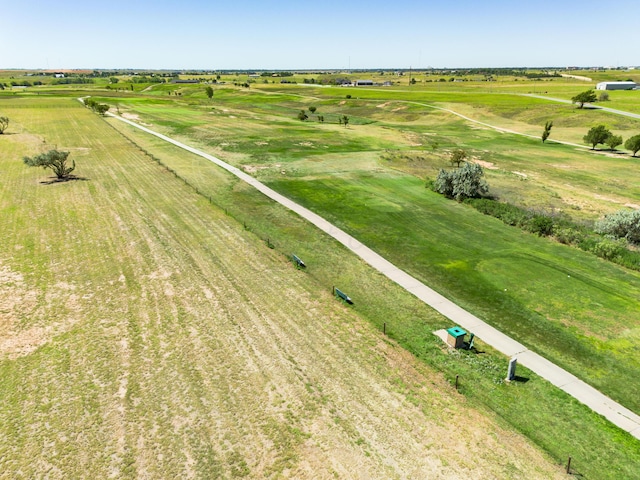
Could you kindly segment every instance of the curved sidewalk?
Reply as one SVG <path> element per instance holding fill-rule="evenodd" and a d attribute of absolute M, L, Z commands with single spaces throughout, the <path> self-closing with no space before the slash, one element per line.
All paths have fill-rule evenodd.
<path fill-rule="evenodd" d="M 559 367 L 522 345 L 458 306 L 394 265 L 347 233 L 333 225 L 318 215 L 285 197 L 239 169 L 215 157 L 121 117 L 109 113 L 110 116 L 204 158 L 223 168 L 254 187 L 265 195 L 301 216 L 340 242 L 374 268 L 455 323 L 474 333 L 486 343 L 507 356 L 517 358 L 518 362 L 575 398 L 622 429 L 640 440 L 640 416 L 612 400 L 570 373 Z"/>

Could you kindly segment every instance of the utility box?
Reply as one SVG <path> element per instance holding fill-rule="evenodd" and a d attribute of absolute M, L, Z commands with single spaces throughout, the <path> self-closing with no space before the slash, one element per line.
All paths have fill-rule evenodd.
<path fill-rule="evenodd" d="M 454 348 L 464 348 L 464 338 L 467 333 L 465 330 L 457 326 L 447 329 L 447 344 Z"/>

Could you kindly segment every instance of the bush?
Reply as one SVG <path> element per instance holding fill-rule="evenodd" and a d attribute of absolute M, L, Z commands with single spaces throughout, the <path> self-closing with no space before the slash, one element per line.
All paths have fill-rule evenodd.
<path fill-rule="evenodd" d="M 573 228 L 569 227 L 560 227 L 556 226 L 553 233 L 557 241 L 563 244 L 568 245 L 574 245 L 579 243 L 584 237 L 583 233 Z"/>
<path fill-rule="evenodd" d="M 478 198 L 488 192 L 488 184 L 481 178 L 484 174 L 482 167 L 478 164 L 465 162 L 463 166 L 457 170 L 451 171 L 440 170 L 435 182 L 436 191 L 450 198 L 454 198 L 459 201 L 469 198 Z"/>
<path fill-rule="evenodd" d="M 529 232 L 534 233 L 540 236 L 547 236 L 552 234 L 553 232 L 554 223 L 552 218 L 548 216 L 539 214 L 535 214 L 527 223 L 526 228 Z"/>
<path fill-rule="evenodd" d="M 470 199 L 466 201 L 483 214 L 492 216 L 501 220 L 506 224 L 512 226 L 520 226 L 525 225 L 529 217 L 529 214 L 523 210 L 513 205 L 489 199 Z"/>
<path fill-rule="evenodd" d="M 615 259 L 621 255 L 626 249 L 626 242 L 623 240 L 616 240 L 605 238 L 593 246 L 592 252 L 596 255 L 607 260 L 611 260 Z"/>
<path fill-rule="evenodd" d="M 606 216 L 595 224 L 595 232 L 601 234 L 608 235 L 614 238 L 624 239 L 630 243 L 635 244 L 640 244 L 640 210 L 627 210 L 625 209 Z"/>

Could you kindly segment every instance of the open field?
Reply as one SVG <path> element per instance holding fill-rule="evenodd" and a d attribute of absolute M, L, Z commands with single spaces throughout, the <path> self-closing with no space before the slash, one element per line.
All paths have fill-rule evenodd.
<path fill-rule="evenodd" d="M 586 221 L 625 205 L 640 205 L 637 167 L 629 157 L 610 157 L 556 144 L 542 145 L 538 141 L 478 128 L 448 114 L 413 103 L 402 113 L 413 117 L 401 124 L 394 111 L 401 102 L 376 104 L 360 99 L 343 100 L 282 97 L 276 104 L 273 95 L 221 92 L 213 111 L 198 104 L 176 108 L 170 101 L 131 105 L 145 121 L 202 146 L 242 154 L 233 160 L 275 188 L 337 224 L 418 278 L 635 411 L 640 411 L 637 394 L 626 385 L 640 365 L 637 323 L 640 276 L 577 250 L 528 235 L 426 191 L 420 180 L 392 169 L 433 176 L 446 163 L 438 149 L 455 146 L 455 139 L 464 138 L 464 145 L 481 161 L 492 166 L 486 177 L 498 194 L 526 207 L 558 211 Z M 350 112 L 354 127 L 347 129 L 335 124 L 304 123 L 278 115 L 287 109 L 292 112 L 311 100 L 328 116 L 340 110 Z M 493 108 L 507 100 L 503 95 L 489 107 Z M 434 141 L 440 145 L 435 152 L 427 146 Z M 388 110 L 393 122 L 383 120 Z M 523 104 L 532 99 L 514 97 Z M 419 153 L 408 156 L 402 148 Z M 533 99 L 532 110 L 541 103 Z"/>
<path fill-rule="evenodd" d="M 2 137 L 2 238 L 0 252 L 2 327 L 0 334 L 0 478 L 32 477 L 65 478 L 228 478 L 232 477 L 359 478 L 405 478 L 413 475 L 434 478 L 561 478 L 560 470 L 521 436 L 509 431 L 492 415 L 478 410 L 453 392 L 445 378 L 384 338 L 355 312 L 335 301 L 314 275 L 296 271 L 285 258 L 250 231 L 164 169 L 100 119 L 70 100 L 26 100 L 1 103 L 13 120 L 13 133 Z M 43 186 L 47 173 L 21 165 L 20 156 L 38 151 L 44 143 L 73 151 L 81 180 Z M 437 316 L 406 295 L 398 301 L 413 313 L 438 323 Z M 347 272 L 372 277 L 374 287 L 392 293 L 394 287 L 381 281 L 352 259 Z M 231 192 L 238 189 L 230 178 L 215 172 L 206 179 Z M 346 255 L 316 232 L 308 232 L 310 243 Z"/>
<path fill-rule="evenodd" d="M 580 421 L 580 426 L 564 427 L 549 430 L 549 424 L 544 420 L 534 428 L 530 423 L 533 417 L 543 419 L 548 415 L 557 421 L 558 411 L 542 409 L 535 398 L 548 397 L 545 393 L 528 391 L 533 396 L 528 396 L 522 391 L 518 392 L 516 403 L 527 410 L 527 414 L 510 403 L 514 398 L 502 391 L 497 391 L 489 385 L 493 382 L 500 382 L 501 369 L 486 357 L 480 370 L 473 366 L 464 375 L 471 375 L 473 379 L 465 388 L 465 394 L 498 411 L 511 422 L 535 437 L 542 444 L 551 451 L 557 451 L 559 438 L 568 432 L 571 438 L 568 443 L 576 442 L 578 436 L 588 445 L 597 446 L 599 456 L 602 452 L 601 443 L 587 433 L 588 427 Z M 356 301 L 359 310 L 364 311 L 374 323 L 381 327 L 383 319 L 388 322 L 391 317 L 393 326 L 388 325 L 388 332 L 391 327 L 402 344 L 415 354 L 429 363 L 436 362 L 437 368 L 447 370 L 451 367 L 440 362 L 430 354 L 434 346 L 432 341 L 424 338 L 425 326 L 410 319 L 408 323 L 401 319 L 405 310 L 398 305 L 387 305 L 377 294 L 374 298 L 366 292 L 377 291 L 363 285 L 363 279 L 359 276 L 354 277 L 343 272 L 339 284 L 348 286 L 347 290 Z M 250 225 L 264 237 L 269 237 L 274 240 L 278 249 L 285 253 L 294 248 L 302 251 L 303 258 L 312 258 L 314 263 L 322 263 L 325 252 L 319 253 L 317 244 L 310 245 L 306 248 L 300 249 L 309 239 L 305 236 L 299 236 L 298 229 L 292 227 L 292 220 L 275 213 L 274 208 L 269 206 L 269 202 L 259 202 L 259 208 L 253 202 L 248 204 L 248 197 L 214 193 L 215 200 L 224 204 L 226 208 L 245 219 L 249 218 Z M 378 225 L 385 224 L 385 229 L 378 236 L 386 238 L 387 244 L 392 245 L 397 238 L 383 235 L 393 230 L 393 224 L 405 224 L 396 216 L 388 216 L 381 222 L 369 222 L 370 218 L 378 213 L 377 211 L 402 213 L 401 204 L 403 200 L 398 198 L 396 188 L 394 200 L 383 201 L 385 193 L 374 189 L 375 178 L 381 175 L 382 167 L 378 165 L 360 180 L 359 187 L 343 190 L 339 189 L 331 192 L 332 205 L 341 205 L 345 209 L 349 209 L 351 204 L 362 205 L 355 194 L 361 189 L 366 202 L 374 202 L 363 216 L 364 211 L 358 211 L 356 215 L 344 215 L 336 222 L 341 226 L 345 226 L 345 218 L 349 219 L 346 223 L 359 221 L 363 225 L 374 224 Z M 202 192 L 212 193 L 215 188 L 208 179 L 208 171 L 214 167 L 202 163 L 200 159 L 186 160 L 181 152 L 170 153 L 175 147 L 163 145 L 159 139 L 151 138 L 115 121 L 116 128 L 122 128 L 133 138 L 147 150 L 155 152 L 173 169 L 177 171 Z M 346 159 L 336 156 L 336 162 L 323 165 L 319 159 L 305 166 L 303 159 L 297 164 L 282 165 L 276 169 L 272 166 L 256 171 L 261 177 L 270 176 L 285 178 L 292 172 L 298 172 L 303 168 L 327 172 L 335 180 L 346 178 L 353 180 L 357 172 L 350 172 L 344 164 Z M 550 326 L 543 332 L 535 332 L 539 339 L 549 332 L 549 328 L 562 335 L 564 340 L 574 345 L 578 345 L 568 332 L 563 332 L 561 328 Z M 351 154 L 348 157 L 349 166 L 361 170 L 367 161 L 358 161 L 358 157 Z M 336 273 L 330 264 L 324 273 L 325 285 L 335 279 Z M 408 236 L 407 242 L 398 241 L 400 251 L 423 233 L 421 229 L 418 234 Z M 228 159 L 233 159 L 240 163 L 244 157 L 239 154 L 233 155 L 226 154 Z M 439 328 L 437 324 L 430 324 L 425 331 Z M 321 188 L 309 195 L 309 199 L 315 198 L 314 194 L 324 190 Z M 454 221 L 452 226 L 447 229 L 448 234 L 457 227 Z M 530 267 L 524 265 L 525 278 L 531 278 L 526 269 Z M 562 286 L 562 275 L 557 275 L 558 285 Z M 498 374 L 491 381 L 492 374 L 486 375 L 490 370 Z M 504 227 L 496 223 L 495 227 L 503 233 Z M 415 190 L 424 191 L 422 186 L 408 188 Z M 584 279 L 580 279 L 576 289 L 580 289 Z M 342 159 L 341 170 L 332 170 L 340 164 Z M 468 358 L 472 365 L 476 365 L 474 358 Z M 454 367 L 458 372 L 462 365 L 458 364 Z M 526 238 L 523 234 L 517 233 L 516 237 Z M 364 182 L 374 182 L 365 187 Z M 537 246 L 543 245 L 545 241 L 541 240 Z M 514 252 L 513 259 L 517 259 L 518 255 Z M 312 182 L 313 186 L 318 187 L 318 183 Z M 605 291 L 598 294 L 607 296 Z M 580 435 L 575 435 L 576 431 L 581 431 Z M 595 477 L 604 474 L 600 471 Z M 517 296 L 522 292 L 513 292 Z M 371 208 L 377 213 L 370 213 Z M 444 244 L 440 250 L 446 249 Z M 557 344 L 561 344 L 563 340 L 559 340 Z M 372 229 L 371 234 L 377 235 Z M 303 186 L 305 181 L 298 184 Z M 454 269 L 448 273 L 455 273 Z M 350 200 L 340 201 L 344 198 Z M 544 284 L 541 280 L 539 286 Z M 613 441 L 614 445 L 619 441 Z M 440 198 L 439 202 L 444 203 Z"/>
<path fill-rule="evenodd" d="M 126 98 L 105 100 L 119 105 L 123 113 L 212 152 L 236 164 L 331 219 L 427 282 L 485 318 L 492 320 L 523 342 L 523 334 L 537 351 L 542 344 L 546 354 L 576 373 L 636 410 L 633 391 L 628 392 L 627 379 L 637 370 L 638 359 L 633 352 L 637 350 L 636 305 L 632 299 L 637 298 L 638 276 L 575 251 L 513 231 L 496 222 L 490 221 L 465 207 L 447 202 L 424 189 L 424 176 L 433 174 L 446 165 L 446 152 L 462 142 L 478 159 L 492 164 L 496 169 L 487 171 L 492 190 L 495 184 L 501 196 L 537 207 L 564 209 L 586 221 L 626 203 L 638 202 L 638 192 L 633 190 L 634 166 L 631 159 L 606 157 L 556 145 L 541 150 L 539 142 L 515 138 L 486 129 L 470 126 L 456 117 L 419 105 L 404 102 L 422 100 L 412 93 L 357 91 L 361 98 L 344 100 L 346 89 L 315 89 L 311 87 L 270 87 L 260 94 L 229 88 L 217 89 L 213 102 L 205 101 L 201 88 L 184 89 L 183 98 Z M 177 330 L 165 335 L 150 333 L 150 337 L 162 338 L 158 345 L 141 348 L 140 356 L 145 358 L 129 370 L 128 376 L 132 378 L 154 361 L 150 352 L 171 350 L 174 346 L 187 350 L 188 365 L 197 365 L 197 355 L 202 355 L 207 365 L 228 358 L 232 347 L 227 345 L 224 357 L 211 356 L 194 343 L 193 337 L 202 336 L 214 342 L 220 342 L 221 330 L 203 333 L 212 324 L 205 317 L 221 303 L 226 305 L 226 296 L 213 288 L 215 301 L 199 295 L 197 303 L 204 302 L 202 308 L 190 306 L 195 285 L 209 281 L 234 283 L 235 295 L 246 300 L 246 289 L 252 289 L 253 281 L 267 283 L 266 278 L 272 278 L 273 283 L 286 283 L 291 273 L 302 286 L 292 285 L 293 293 L 286 298 L 298 298 L 301 292 L 308 294 L 315 309 L 327 297 L 325 293 L 318 294 L 318 289 L 329 290 L 331 284 L 344 285 L 356 303 L 356 313 L 347 313 L 338 306 L 322 314 L 323 318 L 352 318 L 352 323 L 364 319 L 370 322 L 359 324 L 355 340 L 352 330 L 345 330 L 340 349 L 360 350 L 361 338 L 365 344 L 391 348 L 371 330 L 371 325 L 381 327 L 382 321 L 389 321 L 388 334 L 425 363 L 416 363 L 426 382 L 434 382 L 426 364 L 444 373 L 449 380 L 459 372 L 465 380 L 461 391 L 472 405 L 483 410 L 488 407 L 549 452 L 557 463 L 562 462 L 568 450 L 580 449 L 583 463 L 579 470 L 588 478 L 628 478 L 639 464 L 633 441 L 564 396 L 557 393 L 531 374 L 523 373 L 530 381 L 510 389 L 502 385 L 503 359 L 489 351 L 481 356 L 463 354 L 458 356 L 442 355 L 441 348 L 430 332 L 447 325 L 430 311 L 368 272 L 359 262 L 347 259 L 338 247 L 324 240 L 294 217 L 281 211 L 251 191 L 229 179 L 213 167 L 134 132 L 114 124 L 122 132 L 169 167 L 220 208 L 204 203 L 201 210 L 189 206 L 190 214 L 198 217 L 196 232 L 191 233 L 192 226 L 184 211 L 174 211 L 189 189 L 156 165 L 137 148 L 121 156 L 137 166 L 136 158 L 146 166 L 138 172 L 125 172 L 121 159 L 103 153 L 111 162 L 103 173 L 112 183 L 113 192 L 126 199 L 127 209 L 118 212 L 119 218 L 129 218 L 129 227 L 122 232 L 138 231 L 144 240 L 127 232 L 122 241 L 136 252 L 140 243 L 150 245 L 159 241 L 152 265 L 148 265 L 148 253 L 139 255 L 142 265 L 133 277 L 137 279 L 144 277 L 146 281 L 137 280 L 123 311 L 129 323 L 151 306 L 158 316 L 167 311 L 166 318 L 180 318 L 184 325 L 193 314 L 197 319 L 196 333 L 181 339 L 179 345 L 169 339 Z M 214 270 L 221 267 L 206 267 L 209 252 L 215 252 L 218 264 L 223 261 L 223 244 L 239 242 L 235 237 L 215 243 L 203 218 L 209 218 L 203 210 L 217 212 L 211 220 L 217 225 L 221 222 L 231 228 L 255 249 L 246 266 L 244 258 L 240 261 L 227 260 L 226 277 L 222 280 Z M 488 95 L 475 105 L 463 104 L 454 92 L 445 96 L 422 99 L 424 103 L 471 109 L 467 113 L 483 112 L 485 119 L 533 129 L 530 118 L 513 120 L 508 113 L 510 98 Z M 264 308 L 280 319 L 257 331 L 273 333 L 281 324 L 290 329 L 302 329 L 289 318 L 298 315 L 298 308 L 272 304 L 280 290 L 261 285 L 252 301 L 253 309 L 248 315 L 253 322 L 260 314 L 255 312 Z M 62 109 L 69 112 L 70 124 L 78 128 L 79 119 L 92 125 L 87 132 L 78 133 L 74 142 L 81 144 L 91 141 L 101 143 L 105 123 L 78 107 Z M 15 131 L 25 134 L 38 131 L 56 134 L 64 139 L 66 127 L 29 113 L 29 118 L 15 124 Z M 272 460 L 278 467 L 266 468 L 267 459 L 260 462 L 247 461 L 244 449 L 240 454 L 252 477 L 263 471 L 275 475 L 306 471 L 295 462 Z M 278 253 L 287 254 L 294 250 L 317 266 L 302 276 L 290 270 Z M 296 112 L 312 104 L 318 106 L 318 113 L 325 115 L 325 123 L 295 121 Z M 170 261 L 160 286 L 147 286 L 146 269 L 151 271 L 161 260 Z M 212 455 L 221 459 L 211 471 L 228 476 L 230 472 L 246 472 L 242 465 L 237 470 L 224 454 Z M 20 118 L 20 112 L 37 104 L 18 100 L 2 101 L 0 108 L 10 104 L 13 118 Z M 547 478 L 542 472 L 526 477 L 524 465 L 518 471 L 491 473 L 499 478 Z M 169 199 L 158 199 L 154 192 L 170 189 L 173 184 L 185 189 Z M 404 379 L 400 391 L 412 401 L 423 380 L 417 380 L 409 390 Z M 369 461 L 369 476 L 384 475 L 389 471 Z M 130 385 L 142 385 L 147 396 L 154 388 L 149 381 L 138 378 Z M 337 125 L 337 116 L 343 113 L 350 115 L 350 129 Z M 613 176 L 610 181 L 599 185 L 603 190 L 594 195 L 593 186 L 604 175 Z M 183 264 L 196 265 L 203 273 L 197 276 L 184 272 Z M 285 419 L 297 418 L 301 423 L 291 424 L 305 432 L 303 414 L 299 411 Z M 312 442 L 316 435 L 299 441 L 287 440 L 293 447 L 287 451 L 298 451 L 295 446 Z M 165 323 L 157 319 L 137 326 L 142 331 Z M 258 343 L 265 352 L 261 359 L 275 355 L 271 344 Z M 89 151 L 77 150 L 78 162 L 100 149 L 96 146 Z M 313 319 L 305 317 L 300 322 L 310 322 L 308 328 L 315 331 L 319 328 L 314 312 Z M 268 249 L 253 233 L 264 239 L 268 237 L 276 244 L 275 250 Z M 148 455 L 130 446 L 136 469 L 140 462 L 137 457 Z M 546 103 L 525 99 L 522 105 L 530 101 L 534 110 L 546 108 Z M 105 233 L 98 229 L 79 236 L 89 238 L 100 237 Z M 373 356 L 350 360 L 339 358 L 338 362 L 371 362 Z M 212 410 L 197 409 L 193 416 L 204 419 Z M 203 382 L 205 367 L 193 367 L 201 373 L 193 383 Z M 265 277 L 256 276 L 255 267 L 264 263 Z M 336 382 L 335 377 L 328 377 L 321 387 L 325 392 L 329 385 Z M 166 306 L 166 283 L 170 283 L 173 294 Z M 570 126 L 558 127 L 558 135 L 570 135 Z M 300 341 L 315 337 L 308 330 L 301 331 Z M 140 189 L 138 175 L 143 175 L 150 186 Z M 224 306 L 235 320 L 239 307 Z M 90 182 L 74 182 L 72 187 L 95 184 L 92 172 Z M 167 186 L 155 185 L 157 169 Z M 183 369 L 174 363 L 168 369 L 179 370 L 175 378 L 183 376 Z M 119 251 L 116 247 L 103 253 L 104 260 Z M 632 131 L 636 124 L 622 122 L 619 127 Z M 137 408 L 139 417 L 133 416 L 132 424 L 144 417 L 143 408 Z M 110 202 L 105 209 L 124 208 L 119 202 Z M 49 342 L 45 347 L 17 360 L 40 354 L 49 347 Z M 567 286 L 566 275 L 567 270 L 577 282 Z M 95 212 L 80 215 L 88 225 L 87 217 L 101 217 Z M 314 370 L 315 378 L 325 378 L 325 370 Z M 273 361 L 280 369 L 287 371 L 286 362 Z M 61 337 L 57 335 L 48 338 L 66 338 L 77 331 L 72 329 Z M 231 378 L 246 379 L 239 371 L 229 367 L 236 374 Z M 148 220 L 160 217 L 162 229 Z M 425 413 L 432 399 L 421 400 Z M 90 255 L 86 252 L 86 270 L 90 272 Z M 236 270 L 248 274 L 235 281 Z M 509 294 L 499 293 L 506 283 L 509 287 Z M 328 440 L 328 444 L 335 445 L 348 440 Z M 303 370 L 309 369 L 314 362 L 309 358 Z M 194 243 L 200 245 L 194 252 L 187 252 Z M 447 243 L 438 240 L 446 230 Z M 207 437 L 208 432 L 198 430 L 201 439 Z M 178 401 L 168 409 L 183 408 Z M 51 101 L 57 113 L 62 105 Z M 367 331 L 375 340 L 363 340 Z M 493 464 L 495 459 L 489 458 L 483 468 Z M 246 394 L 259 396 L 260 392 L 255 389 Z M 57 140 L 57 146 L 74 143 Z M 14 224 L 23 225 L 28 222 L 15 219 Z M 188 404 L 191 400 L 185 394 L 181 400 Z M 52 267 L 44 261 L 41 271 Z M 31 172 L 31 180 L 43 175 Z M 540 302 L 540 298 L 552 298 L 552 302 Z M 242 223 L 248 224 L 249 233 L 242 229 Z M 153 292 L 153 302 L 148 303 L 149 292 Z M 144 228 L 135 224 L 144 218 Z M 384 463 L 384 454 L 374 456 Z M 337 262 L 342 266 L 338 273 L 334 266 Z M 531 285 L 533 269 L 537 281 Z M 232 216 L 220 215 L 223 208 Z M 578 198 L 583 203 L 570 207 Z M 188 389 L 197 389 L 185 380 Z M 273 450 L 264 457 L 273 459 Z M 154 403 L 147 397 L 143 400 L 150 405 Z M 140 299 L 134 300 L 139 292 L 144 292 Z M 10 268 L 16 268 L 21 262 L 16 261 Z M 405 472 L 404 466 L 392 471 Z M 359 446 L 363 444 L 364 438 L 355 442 Z M 539 404 L 541 397 L 545 399 L 546 405 Z M 339 363 L 330 363 L 337 371 Z M 549 159 L 550 151 L 554 157 L 552 164 Z M 626 321 L 615 322 L 623 315 Z M 384 100 L 382 93 L 393 98 Z M 244 417 L 252 426 L 254 420 Z M 273 373 L 260 373 L 269 378 Z M 126 271 L 122 263 L 118 265 L 121 270 Z M 300 352 L 291 345 L 290 351 Z M 127 185 L 127 193 L 120 192 Z M 203 246 L 205 253 L 197 253 Z M 374 299 L 369 292 L 377 292 Z M 328 451 L 322 443 L 321 451 Z M 101 197 L 97 192 L 91 198 Z M 154 88 L 145 93 L 152 95 Z M 105 149 L 114 151 L 109 144 Z M 302 349 L 310 348 L 308 342 Z M 288 344 L 279 337 L 281 344 Z M 120 172 L 116 177 L 113 169 Z"/>

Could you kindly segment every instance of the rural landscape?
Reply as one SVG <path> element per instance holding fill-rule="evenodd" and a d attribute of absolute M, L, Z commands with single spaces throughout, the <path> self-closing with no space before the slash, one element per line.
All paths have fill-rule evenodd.
<path fill-rule="evenodd" d="M 134 69 L 0 70 L 0 478 L 165 478 L 552 479 L 636 479 L 640 470 L 640 430 L 624 429 L 528 367 L 518 364 L 515 377 L 507 378 L 510 358 L 478 332 L 455 349 L 436 334 L 459 324 L 365 262 L 359 244 L 346 245 L 234 174 L 236 170 L 319 216 L 440 295 L 637 415 L 640 405 L 640 89 L 609 89 L 604 83 L 640 85 L 639 68 L 357 69 L 353 70 L 138 70 Z M 206 156 L 229 164 L 225 170 Z"/>

